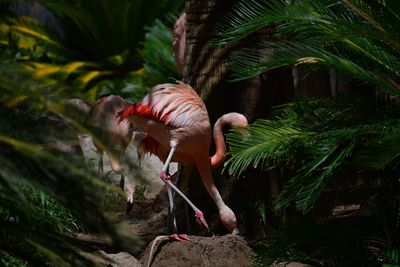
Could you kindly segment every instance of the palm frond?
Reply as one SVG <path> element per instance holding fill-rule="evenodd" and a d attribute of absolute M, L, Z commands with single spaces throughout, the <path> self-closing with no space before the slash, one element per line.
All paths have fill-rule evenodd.
<path fill-rule="evenodd" d="M 291 157 L 288 151 L 297 147 L 301 148 L 301 144 L 296 144 L 297 141 L 307 138 L 312 133 L 308 132 L 301 132 L 296 128 L 286 125 L 283 123 L 265 120 L 258 120 L 255 124 L 251 125 L 245 134 L 239 130 L 234 130 L 228 135 L 227 140 L 231 147 L 229 153 L 234 156 L 228 160 L 226 164 L 229 165 L 228 171 L 232 174 L 239 175 L 245 171 L 249 167 L 274 167 L 278 162 L 285 161 L 290 162 Z"/>
<path fill-rule="evenodd" d="M 399 90 L 396 84 L 387 79 L 387 77 L 397 77 L 397 73 L 399 68 L 398 60 L 393 58 L 392 64 L 393 68 L 392 75 L 388 72 L 379 71 L 379 73 L 368 69 L 362 62 L 358 62 L 325 50 L 322 47 L 318 48 L 313 45 L 302 44 L 290 42 L 280 43 L 268 42 L 259 47 L 246 49 L 236 55 L 232 64 L 231 68 L 234 72 L 233 80 L 242 80 L 264 72 L 270 70 L 286 66 L 292 66 L 301 65 L 313 68 L 317 66 L 336 69 L 341 73 L 362 83 L 372 84 L 378 88 L 382 88 L 394 94 L 398 94 Z M 385 64 L 384 68 L 391 68 L 389 65 Z M 380 75 L 380 73 L 385 73 L 385 75 Z"/>
<path fill-rule="evenodd" d="M 39 1 L 39 3 L 51 11 L 55 18 L 62 26 L 64 36 L 59 36 L 32 18 L 20 17 L 5 18 L 0 25 L 0 56 L 12 63 L 20 63 L 33 73 L 33 76 L 44 81 L 43 77 L 49 77 L 53 82 L 57 81 L 86 92 L 85 97 L 94 102 L 100 95 L 117 93 L 125 97 L 140 98 L 148 89 L 147 79 L 141 71 L 144 63 L 147 59 L 142 58 L 139 49 L 145 40 L 145 33 L 151 29 L 155 32 L 148 35 L 147 39 L 153 41 L 147 41 L 149 48 L 157 52 L 161 60 L 167 60 L 162 64 L 153 62 L 151 68 L 147 62 L 145 67 L 154 74 L 165 76 L 175 76 L 176 71 L 169 61 L 173 56 L 167 45 L 170 32 L 165 25 L 161 26 L 161 21 L 167 21 L 167 12 L 176 12 L 182 5 L 182 0 L 169 0 L 155 3 L 144 1 L 117 0 L 112 3 L 106 0 L 96 1 Z M 147 27 L 153 24 L 158 19 L 157 26 L 151 28 Z M 162 45 L 156 49 L 155 45 Z"/>
<path fill-rule="evenodd" d="M 305 0 L 295 1 L 290 4 L 286 1 L 272 1 L 254 0 L 252 1 L 240 1 L 236 8 L 227 16 L 226 20 L 221 26 L 221 38 L 216 42 L 223 43 L 239 40 L 263 27 L 271 27 L 275 29 L 272 41 L 261 43 L 244 50 L 234 57 L 232 67 L 235 80 L 248 78 L 266 71 L 284 66 L 303 65 L 322 68 L 331 68 L 339 71 L 351 78 L 383 89 L 395 94 L 399 93 L 400 71 L 399 56 L 400 46 L 398 23 L 399 13 L 376 1 L 348 0 L 342 2 L 326 0 L 312 1 Z"/>
<path fill-rule="evenodd" d="M 142 47 L 139 51 L 139 53 L 144 62 L 144 66 L 146 81 L 150 86 L 167 81 L 170 78 L 178 79 L 179 75 L 176 66 L 173 55 L 172 46 L 172 27 L 169 27 L 161 21 L 157 19 L 151 27 L 146 27 L 147 31 Z"/>
<path fill-rule="evenodd" d="M 64 60 L 72 55 L 71 51 L 66 48 L 59 39 L 59 37 L 37 21 L 29 17 L 20 16 L 18 17 L 4 17 L 0 23 L 0 39 L 3 47 L 10 47 L 14 49 L 18 48 L 20 55 L 18 55 L 18 60 L 25 60 L 29 59 L 42 60 L 46 58 L 56 61 Z"/>
<path fill-rule="evenodd" d="M 277 207 L 283 207 L 289 205 L 292 201 L 296 201 L 298 210 L 306 212 L 312 207 L 328 184 L 330 180 L 347 168 L 351 166 L 360 170 L 368 169 L 374 171 L 391 168 L 399 164 L 397 139 L 399 135 L 398 128 L 398 104 L 389 104 L 392 108 L 378 104 L 372 99 L 364 99 L 360 98 L 352 103 L 346 103 L 345 99 L 303 101 L 284 106 L 282 112 L 278 113 L 270 120 L 259 120 L 250 126 L 246 134 L 233 131 L 228 136 L 231 157 L 227 163 L 229 172 L 238 176 L 249 167 L 260 167 L 266 169 L 284 167 L 295 170 L 295 174 L 284 184 L 282 193 L 276 203 Z M 386 150 L 386 146 L 392 146 Z"/>
<path fill-rule="evenodd" d="M 157 18 L 164 19 L 162 16 L 168 12 L 176 12 L 181 5 L 183 1 L 175 0 L 162 1 L 162 3 L 154 1 L 136 1 L 118 0 L 111 3 L 107 0 L 95 1 L 88 1 L 73 3 L 67 3 L 60 1 L 41 1 L 41 3 L 52 11 L 61 21 L 64 25 L 67 36 L 67 42 L 72 51 L 78 52 L 81 59 L 98 62 L 129 50 L 129 59 L 125 63 L 135 69 L 140 68 L 140 59 L 136 51 L 145 36 L 145 30 L 143 26 L 150 25 Z"/>
<path fill-rule="evenodd" d="M 219 25 L 220 38 L 216 42 L 221 44 L 239 40 L 262 28 L 269 26 L 276 26 L 284 28 L 291 25 L 288 24 L 289 21 L 295 21 L 304 25 L 313 24 L 330 25 L 332 18 L 329 16 L 333 13 L 327 8 L 337 1 L 332 0 L 310 1 L 306 0 L 293 2 L 296 4 L 289 4 L 285 1 L 249 0 L 251 1 L 240 1 L 226 17 L 225 21 Z"/>
<path fill-rule="evenodd" d="M 398 39 L 400 36 L 398 30 L 398 23 L 400 23 L 400 14 L 398 9 L 393 9 L 394 1 L 388 1 L 388 4 L 377 1 L 348 0 L 341 1 L 348 6 L 357 14 L 365 20 L 377 30 L 384 32 L 391 35 L 395 35 Z"/>

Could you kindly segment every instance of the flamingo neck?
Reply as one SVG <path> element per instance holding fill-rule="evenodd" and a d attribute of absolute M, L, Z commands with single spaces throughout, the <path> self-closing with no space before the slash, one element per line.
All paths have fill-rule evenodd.
<path fill-rule="evenodd" d="M 238 113 L 233 112 L 224 115 L 219 118 L 216 122 L 213 129 L 213 137 L 216 149 L 216 153 L 210 158 L 211 166 L 212 168 L 216 168 L 223 164 L 225 156 L 226 149 L 225 140 L 223 134 L 223 127 L 226 125 L 233 128 L 240 127 L 247 127 L 248 123 L 246 117 Z"/>

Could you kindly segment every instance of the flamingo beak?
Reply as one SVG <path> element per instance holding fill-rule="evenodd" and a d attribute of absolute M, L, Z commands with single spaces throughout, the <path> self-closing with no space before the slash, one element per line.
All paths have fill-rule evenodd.
<path fill-rule="evenodd" d="M 126 210 L 126 214 L 129 214 L 133 207 L 133 202 L 134 196 L 135 186 L 129 183 L 125 183 L 124 188 L 123 188 L 126 194 L 127 200 Z"/>
<path fill-rule="evenodd" d="M 127 200 L 126 210 L 126 214 L 129 214 L 131 211 L 133 207 L 133 202 L 131 200 Z"/>
<path fill-rule="evenodd" d="M 197 210 L 195 215 L 197 224 L 202 228 L 204 227 L 205 228 L 209 231 L 209 228 L 207 223 L 202 212 Z"/>

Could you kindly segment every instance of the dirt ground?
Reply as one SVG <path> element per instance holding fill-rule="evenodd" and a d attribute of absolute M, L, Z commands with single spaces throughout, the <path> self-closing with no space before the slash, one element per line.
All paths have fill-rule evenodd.
<path fill-rule="evenodd" d="M 195 236 L 189 237 L 190 241 L 185 243 L 173 241 L 166 241 L 159 243 L 151 260 L 151 266 L 155 267 L 172 266 L 180 267 L 195 266 L 213 266 L 217 267 L 234 266 L 250 266 L 252 261 L 253 252 L 242 237 L 235 235 L 226 235 L 224 236 L 207 237 Z M 146 249 L 140 261 L 144 266 L 148 266 L 151 243 Z"/>

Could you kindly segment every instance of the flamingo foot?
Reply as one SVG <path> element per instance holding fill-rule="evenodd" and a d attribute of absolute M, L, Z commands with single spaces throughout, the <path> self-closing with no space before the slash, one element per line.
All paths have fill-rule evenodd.
<path fill-rule="evenodd" d="M 201 227 L 203 227 L 207 229 L 208 231 L 209 229 L 208 225 L 204 217 L 203 212 L 202 213 L 199 209 L 198 211 L 196 211 L 195 215 L 197 224 Z"/>
<path fill-rule="evenodd" d="M 127 183 L 129 184 L 125 184 L 123 188 L 127 196 L 126 214 L 129 214 L 133 207 L 133 197 L 135 189 L 135 186 L 131 184 Z"/>
<path fill-rule="evenodd" d="M 185 242 L 189 242 L 190 240 L 189 241 L 189 236 L 186 234 L 175 234 L 177 233 L 173 234 L 169 236 L 169 240 L 174 241 Z"/>
<path fill-rule="evenodd" d="M 133 208 L 133 202 L 132 202 L 128 200 L 127 202 L 126 209 L 126 214 L 129 214 Z"/>
<path fill-rule="evenodd" d="M 165 182 L 167 180 L 173 181 L 172 180 L 172 179 L 169 173 L 164 171 L 163 170 L 160 174 L 160 178 Z M 169 189 L 170 187 L 166 182 L 165 185 L 164 185 L 166 189 Z"/>
<path fill-rule="evenodd" d="M 160 178 L 163 180 L 171 180 L 171 177 L 169 173 L 165 171 L 161 171 L 160 174 Z"/>

